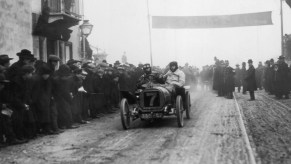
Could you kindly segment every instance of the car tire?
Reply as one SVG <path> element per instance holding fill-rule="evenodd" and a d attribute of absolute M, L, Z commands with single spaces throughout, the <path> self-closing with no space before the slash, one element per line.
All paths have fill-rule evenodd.
<path fill-rule="evenodd" d="M 179 94 L 176 99 L 176 113 L 178 125 L 178 127 L 182 127 L 184 126 L 183 111 L 183 105 L 182 98 Z"/>
<path fill-rule="evenodd" d="M 126 98 L 124 98 L 121 100 L 120 107 L 120 113 L 122 124 L 124 130 L 126 130 L 130 128 L 131 121 L 131 117 L 130 112 L 129 105 Z"/>

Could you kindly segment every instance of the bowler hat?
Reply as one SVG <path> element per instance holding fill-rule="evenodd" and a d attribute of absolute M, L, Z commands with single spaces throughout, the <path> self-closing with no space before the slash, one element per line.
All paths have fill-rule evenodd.
<path fill-rule="evenodd" d="M 119 67 L 116 69 L 121 70 L 125 70 L 125 68 L 123 67 Z"/>
<path fill-rule="evenodd" d="M 279 59 L 285 59 L 285 57 L 283 56 L 279 56 L 278 60 Z"/>
<path fill-rule="evenodd" d="M 104 73 L 104 70 L 103 69 L 99 69 L 98 68 L 97 73 Z"/>
<path fill-rule="evenodd" d="M 17 55 L 18 56 L 21 58 L 25 58 L 32 59 L 34 58 L 34 55 L 31 53 L 32 52 L 26 49 L 22 49 L 21 52 L 18 52 Z"/>
<path fill-rule="evenodd" d="M 71 74 L 71 70 L 69 66 L 65 64 L 63 64 L 59 67 L 58 74 L 63 77 L 64 76 L 70 76 Z"/>
<path fill-rule="evenodd" d="M 76 63 L 81 62 L 81 61 L 73 59 L 71 59 L 67 61 L 67 65 L 71 65 Z"/>
<path fill-rule="evenodd" d="M 148 63 L 144 64 L 143 67 L 144 69 L 149 68 L 151 68 L 150 64 Z"/>
<path fill-rule="evenodd" d="M 117 65 L 121 64 L 118 59 L 117 61 L 115 61 L 114 65 L 116 65 L 119 64 Z"/>
<path fill-rule="evenodd" d="M 39 73 L 40 75 L 51 74 L 52 72 L 52 71 L 46 64 L 42 64 L 44 65 L 41 65 L 39 69 Z"/>
<path fill-rule="evenodd" d="M 111 67 L 106 67 L 106 69 L 104 70 L 109 71 L 113 71 L 113 68 Z"/>
<path fill-rule="evenodd" d="M 61 60 L 58 56 L 51 54 L 50 56 L 49 54 L 48 60 L 51 61 L 60 61 Z"/>
<path fill-rule="evenodd" d="M 82 67 L 82 68 L 86 69 L 84 68 L 94 68 L 93 63 L 89 62 L 87 62 L 83 64 Z"/>
<path fill-rule="evenodd" d="M 1 56 L 0 54 L 0 61 L 8 61 L 14 59 L 12 58 L 8 58 L 10 57 L 6 54 L 2 54 Z"/>
<path fill-rule="evenodd" d="M 252 59 L 250 59 L 249 58 L 248 63 L 253 63 Z"/>
<path fill-rule="evenodd" d="M 32 73 L 34 71 L 34 67 L 29 65 L 25 65 L 20 69 L 22 70 L 20 70 L 22 75 L 26 74 L 27 73 Z"/>

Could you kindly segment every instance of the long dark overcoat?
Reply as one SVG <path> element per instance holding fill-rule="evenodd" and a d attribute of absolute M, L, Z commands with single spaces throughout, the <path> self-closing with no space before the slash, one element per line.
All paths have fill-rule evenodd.
<path fill-rule="evenodd" d="M 248 91 L 253 91 L 257 90 L 256 79 L 255 73 L 255 69 L 254 66 L 250 66 L 248 70 L 247 69 L 247 73 L 245 79 L 247 90 Z"/>
<path fill-rule="evenodd" d="M 36 75 L 33 79 L 34 83 L 32 91 L 32 99 L 37 117 L 38 122 L 43 123 L 49 123 L 50 121 L 50 106 L 52 94 L 52 84 L 50 79 L 45 80 L 40 76 L 42 75 Z"/>

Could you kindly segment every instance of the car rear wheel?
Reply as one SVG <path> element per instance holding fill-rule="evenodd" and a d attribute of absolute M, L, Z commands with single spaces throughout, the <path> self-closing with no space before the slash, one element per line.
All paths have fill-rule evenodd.
<path fill-rule="evenodd" d="M 176 99 L 176 113 L 178 125 L 178 127 L 183 127 L 184 123 L 183 116 L 183 104 L 182 99 L 180 95 L 178 95 Z"/>
<path fill-rule="evenodd" d="M 189 119 L 190 119 L 190 115 L 191 105 L 190 96 L 189 92 L 186 92 L 185 100 L 185 104 L 186 110 L 185 108 L 186 114 L 186 118 Z"/>
<path fill-rule="evenodd" d="M 122 110 L 120 110 L 122 125 L 124 130 L 126 130 L 130 128 L 131 119 L 129 105 L 127 101 L 127 99 L 123 98 L 121 101 L 120 105 L 120 109 Z"/>

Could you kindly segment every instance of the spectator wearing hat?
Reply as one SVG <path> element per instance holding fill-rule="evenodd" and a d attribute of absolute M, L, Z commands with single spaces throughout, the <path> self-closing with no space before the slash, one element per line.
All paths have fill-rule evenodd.
<path fill-rule="evenodd" d="M 247 75 L 246 62 L 242 62 L 241 74 L 241 78 L 243 89 L 242 93 L 245 94 L 246 94 L 247 88 L 247 83 L 246 83 L 245 79 Z"/>
<path fill-rule="evenodd" d="M 94 119 L 95 118 L 99 118 L 100 116 L 101 115 L 97 115 L 97 108 L 95 100 L 96 98 L 96 85 L 95 81 L 97 74 L 96 76 L 96 71 L 97 71 L 94 66 L 93 63 L 89 62 L 85 63 L 84 63 L 82 67 L 85 71 L 87 74 L 83 82 L 83 86 L 85 91 L 86 91 L 86 98 L 87 99 L 83 100 L 88 102 L 88 107 L 90 112 L 90 117 Z M 84 111 L 83 114 L 83 118 L 86 118 L 87 116 L 88 111 Z"/>
<path fill-rule="evenodd" d="M 264 81 L 265 89 L 268 93 L 269 95 L 273 94 L 274 90 L 273 88 L 274 72 L 273 64 L 271 63 L 274 63 L 270 60 L 267 60 L 265 63 L 266 67 L 264 73 Z"/>
<path fill-rule="evenodd" d="M 51 71 L 52 71 L 48 65 L 44 64 L 39 67 L 39 70 L 37 74 L 33 77 L 33 81 L 32 98 L 33 105 L 35 110 L 35 114 L 37 117 L 38 132 L 42 133 L 43 134 L 57 134 L 57 129 L 52 129 L 52 123 L 51 112 L 50 108 L 52 95 L 52 80 L 50 80 Z"/>
<path fill-rule="evenodd" d="M 73 98 L 72 95 L 72 91 L 73 79 L 71 70 L 69 66 L 65 64 L 62 64 L 57 72 L 57 75 L 54 79 L 56 86 L 55 92 L 55 97 L 56 105 L 58 113 L 58 125 L 63 128 L 69 129 L 78 128 L 78 126 L 74 126 L 73 123 L 73 118 L 71 106 Z"/>
<path fill-rule="evenodd" d="M 263 79 L 263 87 L 267 93 L 268 91 L 269 93 L 270 84 L 269 83 L 268 76 L 268 72 L 270 68 L 270 62 L 268 59 L 267 62 L 266 60 L 264 64 Z"/>
<path fill-rule="evenodd" d="M 8 58 L 10 57 L 6 54 L 2 54 L 1 56 L 0 54 L 0 65 L 6 68 L 7 70 L 10 66 L 10 60 L 14 59 L 12 58 Z"/>
<path fill-rule="evenodd" d="M 130 91 L 128 84 L 128 82 L 130 78 L 127 72 L 124 67 L 125 66 L 121 66 L 116 69 L 118 69 L 119 83 L 119 90 L 122 91 Z"/>
<path fill-rule="evenodd" d="M 51 70 L 51 74 L 54 74 L 55 70 L 56 71 L 60 61 L 62 60 L 57 56 L 53 54 L 50 54 L 48 58 L 48 62 L 47 63 Z"/>
<path fill-rule="evenodd" d="M 219 91 L 220 85 L 221 85 L 220 82 L 222 81 L 221 78 L 221 74 L 222 70 L 221 72 L 222 68 L 221 63 L 215 56 L 215 66 L 213 76 L 213 90 Z M 218 96 L 222 96 L 219 94 L 218 92 Z"/>
<path fill-rule="evenodd" d="M 25 65 L 20 68 L 19 72 L 15 78 L 15 81 L 12 81 L 12 89 L 13 95 L 15 95 L 14 99 L 15 103 L 12 104 L 12 109 L 14 114 L 12 115 L 13 125 L 14 131 L 15 129 L 16 137 L 19 139 L 27 139 L 32 138 L 36 135 L 35 126 L 35 119 L 31 108 L 32 98 L 31 100 L 32 83 L 31 78 L 32 80 L 32 75 L 34 71 L 34 67 L 29 65 Z"/>
<path fill-rule="evenodd" d="M 234 70 L 233 68 L 229 66 L 229 62 L 227 59 L 225 62 L 224 74 L 223 78 L 224 76 L 224 85 L 226 96 L 225 94 L 226 98 L 231 99 L 233 98 L 233 94 L 232 94 L 235 88 L 234 74 Z"/>
<path fill-rule="evenodd" d="M 88 122 L 83 119 L 82 115 L 82 111 L 83 107 L 82 105 L 84 101 L 83 102 L 83 97 L 86 95 L 82 92 L 80 92 L 78 91 L 81 86 L 82 86 L 83 81 L 83 77 L 81 74 L 83 69 L 79 68 L 79 65 L 70 65 L 70 68 L 72 72 L 72 81 L 73 79 L 72 87 L 73 103 L 72 101 L 71 107 L 72 111 L 73 119 L 75 122 L 83 124 L 88 123 Z"/>
<path fill-rule="evenodd" d="M 119 67 L 121 63 L 120 63 L 118 59 L 116 62 L 115 60 L 114 67 L 117 68 Z"/>
<path fill-rule="evenodd" d="M 4 75 L 0 75 L 0 148 L 4 146 L 6 146 L 6 144 L 12 145 L 24 143 L 26 141 L 22 140 L 19 140 L 17 139 L 12 126 L 12 120 L 11 118 L 13 114 L 13 112 L 10 108 L 10 105 L 13 104 L 13 98 L 10 98 L 11 94 L 7 93 L 10 91 L 5 87 L 11 82 L 7 80 L 6 80 Z M 5 142 L 3 137 L 7 138 Z"/>
<path fill-rule="evenodd" d="M 263 73 L 264 67 L 262 63 L 263 62 L 259 62 L 258 67 L 256 69 L 256 80 L 258 89 L 262 90 L 263 84 L 262 86 L 263 81 L 262 83 L 263 77 Z"/>
<path fill-rule="evenodd" d="M 239 64 L 236 64 L 235 73 L 235 87 L 237 87 L 239 93 L 241 90 L 242 83 L 241 78 L 242 80 L 241 75 L 242 77 L 240 66 Z"/>
<path fill-rule="evenodd" d="M 289 94 L 288 77 L 289 71 L 288 66 L 285 62 L 285 58 L 284 56 L 280 56 L 278 59 L 278 63 L 274 66 L 275 73 L 274 84 L 274 90 L 276 98 L 280 99 L 284 96 L 287 99 L 289 99 Z"/>
<path fill-rule="evenodd" d="M 72 67 L 75 67 L 71 69 L 76 69 L 76 67 L 79 68 L 81 68 L 81 61 L 73 59 L 71 59 L 67 61 L 67 65 L 71 68 Z"/>
<path fill-rule="evenodd" d="M 270 91 L 270 95 L 274 95 L 275 93 L 275 87 L 274 83 L 275 75 L 275 64 L 274 59 L 270 59 L 270 76 L 269 74 L 270 78 L 270 85 L 271 83 Z"/>
<path fill-rule="evenodd" d="M 50 116 L 51 130 L 54 132 L 59 133 L 63 131 L 59 129 L 58 123 L 58 119 L 59 115 L 58 110 L 56 106 L 56 99 L 58 91 L 57 90 L 57 83 L 56 79 L 57 75 L 57 70 L 61 60 L 57 55 L 51 54 L 48 56 L 48 60 L 46 64 L 50 69 L 51 70 L 50 73 L 49 80 L 52 82 L 50 82 L 52 85 L 52 89 L 51 94 L 52 94 L 50 102 Z"/>
<path fill-rule="evenodd" d="M 113 89 L 115 84 L 114 79 L 113 68 L 111 67 L 107 67 L 105 71 L 104 77 L 105 83 L 106 81 L 105 85 L 105 89 L 104 91 L 106 103 L 106 107 L 107 111 L 112 112 L 114 112 L 114 108 L 113 103 L 114 105 Z"/>
<path fill-rule="evenodd" d="M 248 61 L 249 69 L 247 70 L 247 74 L 245 78 L 245 79 L 247 86 L 247 91 L 249 91 L 250 95 L 250 101 L 256 100 L 255 99 L 254 91 L 257 90 L 255 74 L 255 69 L 253 65 L 253 62 L 250 58 Z"/>
<path fill-rule="evenodd" d="M 105 81 L 104 74 L 104 70 L 102 69 L 98 69 L 96 73 L 96 76 L 94 80 L 95 86 L 94 85 L 94 90 L 96 98 L 95 100 L 95 104 L 97 115 L 102 116 L 104 114 L 109 112 L 109 108 L 107 111 L 106 108 L 105 90 L 107 87 L 108 89 L 107 81 Z"/>
<path fill-rule="evenodd" d="M 30 62 L 35 59 L 32 53 L 30 53 L 32 52 L 26 49 L 22 49 L 24 50 L 21 50 L 21 52 L 17 53 L 17 55 L 19 58 L 19 59 L 16 63 L 12 64 L 10 68 L 7 71 L 7 79 L 12 80 L 10 81 L 15 81 L 15 78 L 20 71 L 20 70 L 24 65 L 28 65 L 32 63 Z"/>

